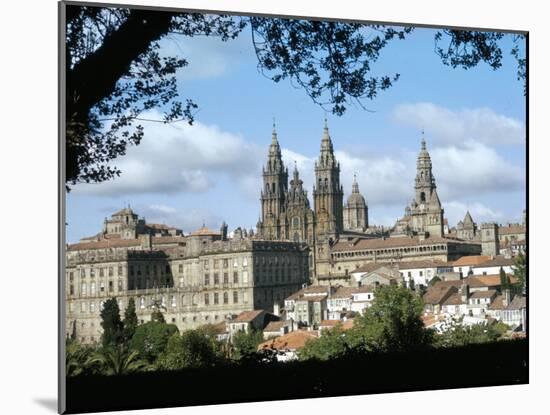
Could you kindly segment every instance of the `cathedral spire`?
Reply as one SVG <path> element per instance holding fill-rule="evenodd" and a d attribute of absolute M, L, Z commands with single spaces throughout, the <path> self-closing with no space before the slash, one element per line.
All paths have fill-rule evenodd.
<path fill-rule="evenodd" d="M 356 177 L 356 173 L 354 173 L 354 177 L 352 187 L 352 193 L 359 193 L 359 188 L 358 183 Z"/>
<path fill-rule="evenodd" d="M 423 128 L 421 134 L 422 132 L 421 145 L 421 149 L 422 151 L 426 151 L 427 150 L 426 147 L 426 143 L 424 134 L 424 130 Z"/>

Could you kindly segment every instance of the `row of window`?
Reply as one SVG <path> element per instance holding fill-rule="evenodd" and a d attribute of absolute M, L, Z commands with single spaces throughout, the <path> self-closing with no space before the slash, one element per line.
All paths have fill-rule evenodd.
<path fill-rule="evenodd" d="M 213 293 L 213 304 L 216 305 L 220 303 L 219 293 Z M 211 294 L 209 293 L 205 293 L 204 296 L 204 304 L 206 305 L 210 305 L 210 300 Z M 222 298 L 223 300 L 223 304 L 229 304 L 229 294 L 228 292 L 224 292 Z M 233 291 L 233 304 L 237 304 L 238 302 L 238 291 Z"/>
<path fill-rule="evenodd" d="M 203 281 L 205 286 L 211 285 L 211 281 L 215 285 L 220 285 L 220 274 L 216 272 L 213 273 L 213 277 L 211 280 L 211 275 L 205 272 Z M 232 277 L 231 281 L 235 284 L 239 284 L 239 276 L 237 271 L 234 271 Z M 228 271 L 222 274 L 223 279 L 222 280 L 223 284 L 229 284 L 230 280 Z M 243 284 L 248 284 L 248 271 L 242 271 L 242 280 Z"/>
<path fill-rule="evenodd" d="M 217 258 L 212 260 L 212 264 L 214 269 L 219 269 L 220 265 L 224 268 L 229 268 L 230 260 L 229 258 L 216 259 Z M 207 259 L 203 261 L 203 268 L 208 271 L 211 261 Z M 243 256 L 242 261 L 242 266 L 247 268 L 248 264 L 248 258 Z M 235 257 L 232 261 L 233 265 L 235 268 L 239 266 L 239 258 Z M 180 272 L 183 272 L 182 266 L 180 263 Z"/>
<path fill-rule="evenodd" d="M 124 267 L 120 266 L 116 267 L 110 266 L 111 267 L 89 268 L 80 268 L 78 272 L 79 272 L 81 278 L 85 278 L 88 276 L 93 279 L 96 275 L 102 277 L 108 276 L 111 277 L 115 276 L 115 268 L 117 272 L 117 276 L 124 276 Z M 74 281 L 75 271 L 68 271 L 68 277 L 70 282 Z"/>
<path fill-rule="evenodd" d="M 105 281 L 99 281 L 99 293 L 106 293 L 104 292 L 112 293 L 114 292 L 115 282 L 111 280 L 106 283 L 105 285 Z M 82 281 L 80 288 L 80 296 L 88 296 L 88 283 Z M 96 282 L 89 282 L 89 295 L 94 296 L 98 292 L 96 289 Z M 121 292 L 124 288 L 122 279 L 117 280 L 117 292 Z M 69 295 L 74 297 L 75 293 L 75 289 L 74 284 L 69 284 Z"/>

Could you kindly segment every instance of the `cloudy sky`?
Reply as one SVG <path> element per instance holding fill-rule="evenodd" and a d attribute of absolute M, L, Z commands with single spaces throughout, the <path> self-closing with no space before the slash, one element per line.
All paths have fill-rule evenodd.
<path fill-rule="evenodd" d="M 190 232 L 203 224 L 217 229 L 224 219 L 232 230 L 238 226 L 255 227 L 260 211 L 261 167 L 266 158 L 274 117 L 285 163 L 291 168 L 295 160 L 310 195 L 313 179 L 313 164 L 319 152 L 324 112 L 301 91 L 284 81 L 277 85 L 257 72 L 255 55 L 247 32 L 236 40 L 224 44 L 219 39 L 172 37 L 163 40 L 163 53 L 183 55 L 191 64 L 177 73 L 180 96 L 192 98 L 200 107 L 193 127 L 183 122 L 170 124 L 145 123 L 145 136 L 140 145 L 132 148 L 114 164 L 122 170 L 122 176 L 107 183 L 76 186 L 67 196 L 67 240 L 71 242 L 98 232 L 105 217 L 128 204 L 149 222 L 172 224 Z M 494 71 L 484 65 L 467 71 L 444 66 L 434 52 L 434 30 L 417 29 L 407 40 L 392 43 L 382 51 L 379 61 L 373 67 L 376 75 L 401 73 L 399 81 L 373 101 L 364 102 L 370 111 L 351 106 L 343 117 L 328 116 L 328 122 L 337 158 L 341 164 L 345 198 L 350 192 L 354 171 L 369 206 L 369 223 L 391 225 L 402 215 L 406 204 L 412 199 L 416 157 L 423 128 L 431 156 L 440 198 L 451 225 L 463 218 L 468 208 L 476 222 L 495 221 L 502 223 L 518 221 L 525 206 L 525 103 L 522 84 L 516 80 L 516 66 L 512 58 L 505 54 L 502 69 Z M 162 114 L 154 109 L 142 117 L 161 120 Z"/>

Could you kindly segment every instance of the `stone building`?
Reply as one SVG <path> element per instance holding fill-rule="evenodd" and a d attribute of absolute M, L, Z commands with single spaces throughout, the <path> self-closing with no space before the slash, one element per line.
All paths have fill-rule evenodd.
<path fill-rule="evenodd" d="M 359 191 L 359 187 L 355 174 L 352 188 L 352 192 L 348 198 L 343 212 L 344 218 L 344 229 L 354 231 L 364 232 L 368 227 L 368 207 L 364 197 L 363 197 Z"/>
<path fill-rule="evenodd" d="M 391 233 L 391 237 L 399 237 L 424 234 L 423 235 L 431 237 L 442 237 L 446 234 L 445 229 L 445 224 L 444 211 L 437 192 L 434 175 L 433 175 L 431 158 L 427 150 L 425 138 L 422 136 L 421 145 L 421 149 L 417 158 L 417 171 L 415 179 L 414 190 L 415 195 L 409 206 L 405 207 L 404 216 L 396 221 Z"/>
<path fill-rule="evenodd" d="M 354 285 L 351 274 L 360 267 L 370 263 L 394 263 L 416 261 L 435 261 L 448 262 L 453 261 L 465 255 L 480 255 L 482 246 L 478 243 L 443 237 L 430 237 L 426 238 L 422 235 L 417 236 L 409 236 L 368 239 L 357 238 L 349 240 L 340 240 L 331 247 L 329 261 L 318 261 L 316 280 L 318 284 L 331 285 L 338 283 L 345 285 Z"/>
<path fill-rule="evenodd" d="M 478 239 L 478 234 L 477 225 L 475 224 L 469 211 L 467 211 L 465 217 L 463 221 L 459 221 L 456 227 L 456 236 L 461 239 L 468 240 L 473 240 Z"/>
<path fill-rule="evenodd" d="M 258 309 L 273 310 L 275 304 L 282 305 L 285 298 L 308 282 L 308 247 L 305 243 L 289 241 L 267 241 L 247 238 L 230 239 L 223 233 L 224 225 L 221 232 L 213 231 L 204 227 L 187 236 L 152 236 L 142 228 L 135 238 L 128 238 L 125 227 L 119 229 L 120 235 L 110 231 L 109 236 L 96 240 L 85 239 L 76 244 L 68 245 L 66 256 L 66 293 L 67 305 L 66 326 L 68 334 L 74 331 L 78 339 L 84 342 L 98 341 L 101 335 L 100 314 L 103 301 L 116 296 L 122 313 L 130 298 L 134 298 L 138 317 L 142 322 L 149 321 L 153 306 L 160 306 L 168 323 L 176 324 L 180 330 L 191 328 L 206 324 L 222 322 L 244 311 Z"/>

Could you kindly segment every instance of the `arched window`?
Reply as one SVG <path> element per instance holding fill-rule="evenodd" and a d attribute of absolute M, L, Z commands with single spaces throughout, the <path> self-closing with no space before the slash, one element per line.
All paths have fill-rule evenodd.
<path fill-rule="evenodd" d="M 228 304 L 228 293 L 226 292 L 224 292 L 223 297 L 223 302 L 224 304 Z"/>

